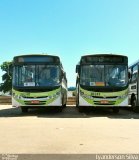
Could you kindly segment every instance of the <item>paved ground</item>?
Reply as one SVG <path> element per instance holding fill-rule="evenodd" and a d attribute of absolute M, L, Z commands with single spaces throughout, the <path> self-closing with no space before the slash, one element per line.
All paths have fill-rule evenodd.
<path fill-rule="evenodd" d="M 31 110 L 26 114 L 22 114 L 20 108 L 13 108 L 9 105 L 5 106 L 0 105 L 0 153 L 17 153 L 15 154 L 24 153 L 33 153 L 66 154 L 75 154 L 106 153 L 139 153 L 139 113 L 137 114 L 129 110 L 122 109 L 119 114 L 115 114 L 110 110 L 93 110 L 89 112 L 83 113 L 79 113 L 77 109 L 74 107 L 69 106 L 64 109 L 62 113 L 58 113 L 43 109 L 39 110 Z"/>

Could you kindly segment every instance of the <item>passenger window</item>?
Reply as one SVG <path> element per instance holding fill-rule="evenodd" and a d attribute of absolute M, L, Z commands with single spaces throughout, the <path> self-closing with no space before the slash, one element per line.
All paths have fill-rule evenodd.
<path fill-rule="evenodd" d="M 138 69 L 137 71 L 138 67 L 137 65 L 133 67 L 132 77 L 131 82 L 131 83 L 135 83 L 137 81 L 137 77 Z"/>

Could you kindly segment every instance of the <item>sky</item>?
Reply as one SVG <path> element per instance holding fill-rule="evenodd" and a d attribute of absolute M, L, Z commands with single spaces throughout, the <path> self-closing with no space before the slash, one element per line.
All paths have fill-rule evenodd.
<path fill-rule="evenodd" d="M 86 54 L 107 53 L 122 54 L 128 56 L 130 64 L 139 59 L 139 0 L 0 0 L 0 64 L 6 61 L 12 61 L 13 57 L 19 55 L 24 54 L 45 53 L 60 56 L 64 69 L 65 69 L 68 81 L 68 86 L 75 86 L 76 79 L 76 75 L 75 71 L 76 65 L 79 61 L 81 56 Z M 0 69 L 0 82 L 2 82 L 2 76 L 3 72 Z"/>

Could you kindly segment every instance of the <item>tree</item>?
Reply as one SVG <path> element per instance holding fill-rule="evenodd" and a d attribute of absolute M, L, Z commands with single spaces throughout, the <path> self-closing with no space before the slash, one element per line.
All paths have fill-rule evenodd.
<path fill-rule="evenodd" d="M 0 90 L 4 92 L 4 93 L 9 92 L 11 93 L 12 89 L 12 73 L 10 72 L 12 64 L 12 62 L 6 62 L 8 61 L 4 62 L 2 63 L 4 64 L 0 65 L 0 66 L 2 70 L 2 71 L 6 72 L 2 75 L 2 79 L 3 83 L 1 83 L 0 88 Z"/>
<path fill-rule="evenodd" d="M 68 91 L 72 91 L 76 90 L 76 87 L 70 87 L 69 86 Z"/>

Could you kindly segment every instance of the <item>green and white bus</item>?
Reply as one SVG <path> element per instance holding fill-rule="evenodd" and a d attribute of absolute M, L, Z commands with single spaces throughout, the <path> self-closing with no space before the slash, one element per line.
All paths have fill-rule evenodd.
<path fill-rule="evenodd" d="M 86 55 L 82 56 L 79 63 L 76 67 L 77 78 L 76 81 L 76 87 L 77 91 L 76 98 L 76 106 L 79 107 L 79 111 L 84 111 L 82 110 L 88 107 L 107 107 L 112 108 L 115 113 L 119 113 L 119 107 L 129 107 L 128 102 L 128 60 L 127 56 L 122 55 L 108 54 L 94 54 L 90 55 Z"/>
<path fill-rule="evenodd" d="M 67 96 L 67 83 L 66 74 L 63 69 L 62 64 L 59 57 L 58 56 L 43 54 L 32 54 L 28 55 L 24 55 L 16 56 L 13 59 L 13 67 L 12 88 L 12 106 L 17 107 L 21 107 L 22 111 L 23 112 L 27 112 L 28 108 L 41 107 L 45 107 L 49 106 L 59 110 L 62 111 L 63 106 L 66 106 Z"/>

